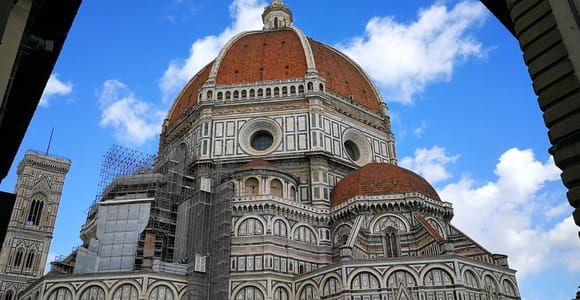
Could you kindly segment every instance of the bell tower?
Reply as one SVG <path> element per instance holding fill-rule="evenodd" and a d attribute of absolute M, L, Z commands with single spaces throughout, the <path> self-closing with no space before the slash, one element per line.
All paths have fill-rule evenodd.
<path fill-rule="evenodd" d="M 272 0 L 271 4 L 266 7 L 262 15 L 262 19 L 264 24 L 264 30 L 277 30 L 282 29 L 288 27 L 292 24 L 293 20 L 292 12 L 287 5 L 280 0 Z"/>
<path fill-rule="evenodd" d="M 15 299 L 19 291 L 26 287 L 28 282 L 39 278 L 43 275 L 54 228 L 56 216 L 60 201 L 64 180 L 71 164 L 70 160 L 32 151 L 27 151 L 17 170 L 18 177 L 15 189 L 16 200 L 0 256 L 0 299 Z"/>

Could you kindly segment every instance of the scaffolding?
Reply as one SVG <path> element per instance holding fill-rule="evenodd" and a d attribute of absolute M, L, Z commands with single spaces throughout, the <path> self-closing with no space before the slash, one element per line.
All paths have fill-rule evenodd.
<path fill-rule="evenodd" d="M 229 292 L 229 263 L 231 251 L 231 201 L 234 191 L 232 183 L 228 180 L 230 172 L 223 169 L 221 164 L 204 164 L 197 166 L 195 190 L 189 199 L 183 203 L 184 209 L 181 209 L 186 217 L 187 238 L 186 242 L 188 269 L 188 288 L 187 299 L 191 300 L 212 299 L 227 299 Z"/>
<path fill-rule="evenodd" d="M 145 153 L 117 145 L 113 145 L 104 155 L 102 160 L 96 197 L 93 203 L 100 201 L 106 192 L 107 187 L 113 182 L 113 180 L 121 176 L 151 173 L 153 169 L 156 157 L 155 155 Z"/>

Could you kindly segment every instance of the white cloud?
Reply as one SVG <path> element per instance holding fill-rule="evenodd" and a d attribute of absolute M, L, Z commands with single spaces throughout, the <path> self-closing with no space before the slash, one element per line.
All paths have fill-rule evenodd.
<path fill-rule="evenodd" d="M 551 158 L 545 162 L 536 161 L 532 150 L 520 150 L 513 147 L 503 154 L 495 168 L 496 180 L 478 184 L 471 178 L 465 177 L 455 183 L 449 184 L 439 191 L 443 200 L 453 202 L 455 215 L 452 223 L 491 251 L 508 254 L 511 266 L 517 270 L 520 277 L 535 273 L 550 265 L 559 264 L 566 265 L 571 272 L 580 271 L 580 241 L 578 241 L 578 230 L 570 217 L 554 224 L 543 224 L 537 220 L 544 217 L 545 200 L 540 195 L 545 184 L 559 179 L 560 170 L 555 165 Z M 558 199 L 558 203 L 567 199 Z"/>
<path fill-rule="evenodd" d="M 450 80 L 454 69 L 458 64 L 472 57 L 480 57 L 484 55 L 481 43 L 474 38 L 469 32 L 475 26 L 482 23 L 485 18 L 485 8 L 477 1 L 464 1 L 449 10 L 445 5 L 438 3 L 426 9 L 421 10 L 416 21 L 409 23 L 397 22 L 394 17 L 374 17 L 367 24 L 364 35 L 353 39 L 345 44 L 337 46 L 363 66 L 378 83 L 386 93 L 386 97 L 393 101 L 410 104 L 414 95 L 424 90 L 429 83 Z"/>
<path fill-rule="evenodd" d="M 51 74 L 45 88 L 40 100 L 39 105 L 43 107 L 48 107 L 50 99 L 55 96 L 64 96 L 68 95 L 72 92 L 73 86 L 70 81 L 64 82 L 58 79 L 58 74 Z"/>
<path fill-rule="evenodd" d="M 250 30 L 256 30 L 262 28 L 261 14 L 263 11 L 265 4 L 262 0 L 234 0 L 230 7 L 230 12 L 234 22 L 218 35 L 210 35 L 196 40 L 191 47 L 189 57 L 185 59 L 178 59 L 171 61 L 162 78 L 159 85 L 163 95 L 163 100 L 168 101 L 173 97 L 178 89 L 182 88 L 185 83 L 199 70 L 217 56 L 219 52 L 234 35 L 240 32 Z"/>
<path fill-rule="evenodd" d="M 447 171 L 446 166 L 450 163 L 454 163 L 459 157 L 459 155 L 454 156 L 450 156 L 445 153 L 445 149 L 441 147 L 435 146 L 430 149 L 421 148 L 415 150 L 414 157 L 404 157 L 400 162 L 401 166 L 415 171 L 427 179 L 432 184 L 451 178 L 451 174 Z"/>
<path fill-rule="evenodd" d="M 148 140 L 155 137 L 160 133 L 162 121 L 165 114 L 164 110 L 160 110 L 154 107 L 149 103 L 137 98 L 131 90 L 126 85 L 119 81 L 115 80 L 106 80 L 103 85 L 99 99 L 99 106 L 101 113 L 100 126 L 113 128 L 115 137 L 119 142 L 128 145 L 141 145 Z"/>
<path fill-rule="evenodd" d="M 424 133 L 427 128 L 427 125 L 425 121 L 421 121 L 421 125 L 413 129 L 413 131 L 412 131 L 415 136 L 415 137 L 419 138 L 423 138 L 422 137 Z"/>
<path fill-rule="evenodd" d="M 566 202 L 563 202 L 556 206 L 547 206 L 544 214 L 546 218 L 551 219 L 556 218 L 554 217 L 559 217 L 570 211 L 571 209 L 570 205 Z"/>

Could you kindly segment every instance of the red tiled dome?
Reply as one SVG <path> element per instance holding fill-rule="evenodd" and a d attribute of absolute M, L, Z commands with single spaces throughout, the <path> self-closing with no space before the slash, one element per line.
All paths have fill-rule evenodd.
<path fill-rule="evenodd" d="M 345 202 L 349 199 L 356 196 L 365 196 L 395 194 L 417 192 L 436 200 L 441 201 L 437 193 L 431 185 L 423 178 L 417 174 L 411 171 L 392 164 L 376 163 L 370 163 L 346 176 L 337 184 L 333 190 L 331 200 L 331 205 L 336 206 Z"/>
<path fill-rule="evenodd" d="M 282 80 L 304 78 L 308 72 L 317 72 L 326 82 L 325 89 L 340 95 L 345 98 L 352 98 L 354 102 L 376 113 L 382 113 L 380 97 L 370 80 L 358 66 L 346 56 L 333 48 L 304 36 L 296 29 L 287 28 L 282 30 L 246 32 L 235 38 L 228 44 L 219 58 L 206 66 L 193 77 L 176 100 L 168 117 L 169 123 L 172 123 L 184 115 L 185 111 L 197 103 L 199 91 L 202 86 L 212 75 L 212 68 L 214 68 L 215 84 L 220 85 L 241 84 L 265 81 Z M 307 53 L 311 53 L 311 65 L 309 70 Z"/>

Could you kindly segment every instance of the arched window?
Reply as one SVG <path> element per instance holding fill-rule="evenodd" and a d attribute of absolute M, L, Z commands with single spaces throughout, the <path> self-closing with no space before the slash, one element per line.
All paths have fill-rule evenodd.
<path fill-rule="evenodd" d="M 480 289 L 479 281 L 477 279 L 476 275 L 471 271 L 467 270 L 464 274 L 464 283 L 466 287 L 465 299 L 468 300 L 481 300 L 479 289 Z"/>
<path fill-rule="evenodd" d="M 271 193 L 273 196 L 282 197 L 283 195 L 282 185 L 281 181 L 277 179 L 273 179 L 270 183 L 270 189 Z"/>
<path fill-rule="evenodd" d="M 312 91 L 313 89 L 313 83 L 312 82 L 308 82 L 307 87 L 308 91 Z"/>
<path fill-rule="evenodd" d="M 8 290 L 5 295 L 4 298 L 6 300 L 13 300 L 14 296 L 14 294 L 12 290 Z"/>
<path fill-rule="evenodd" d="M 425 277 L 424 281 L 426 286 L 448 286 L 453 284 L 453 282 L 450 275 L 445 271 L 444 270 L 435 268 L 435 269 L 430 270 L 425 276 Z"/>
<path fill-rule="evenodd" d="M 479 289 L 479 284 L 477 279 L 474 273 L 468 270 L 467 270 L 464 275 L 464 280 L 466 287 L 475 289 Z"/>
<path fill-rule="evenodd" d="M 503 287 L 505 295 L 514 297 L 517 296 L 516 290 L 514 286 L 510 281 L 506 280 L 504 280 L 503 283 Z"/>
<path fill-rule="evenodd" d="M 486 275 L 483 280 L 486 293 L 486 295 L 489 300 L 498 298 L 498 287 L 496 282 L 490 275 Z"/>
<path fill-rule="evenodd" d="M 167 286 L 161 285 L 156 287 L 152 290 L 150 294 L 149 299 L 156 300 L 173 300 L 174 298 L 173 293 Z"/>
<path fill-rule="evenodd" d="M 263 95 L 263 89 L 261 88 L 257 90 L 257 93 L 258 97 L 262 97 Z"/>
<path fill-rule="evenodd" d="M 123 284 L 116 289 L 113 294 L 113 300 L 138 300 L 138 291 L 136 287 L 130 284 Z"/>
<path fill-rule="evenodd" d="M 416 282 L 412 274 L 407 271 L 402 270 L 398 270 L 389 275 L 387 282 L 387 286 L 390 288 L 398 288 L 401 286 L 409 288 L 409 287 L 413 287 L 417 286 Z"/>
<path fill-rule="evenodd" d="M 291 186 L 290 189 L 290 193 L 289 198 L 294 201 L 296 200 L 296 190 L 294 186 Z"/>
<path fill-rule="evenodd" d="M 319 90 L 323 92 L 324 90 L 324 86 L 321 82 L 319 85 Z"/>
<path fill-rule="evenodd" d="M 279 220 L 274 221 L 273 226 L 273 233 L 276 237 L 277 236 L 287 237 L 287 227 L 285 223 L 281 220 L 277 219 Z"/>
<path fill-rule="evenodd" d="M 241 95 L 241 96 L 243 99 L 247 98 L 247 91 L 246 90 L 242 90 Z"/>
<path fill-rule="evenodd" d="M 13 263 L 13 267 L 19 267 L 21 266 L 24 254 L 24 250 L 23 248 L 19 248 L 16 252 L 16 254 Z"/>
<path fill-rule="evenodd" d="M 296 94 L 296 87 L 295 86 L 291 86 L 290 89 L 290 94 Z"/>
<path fill-rule="evenodd" d="M 233 92 L 233 97 L 234 99 L 238 99 L 239 97 L 239 91 L 237 90 Z"/>
<path fill-rule="evenodd" d="M 282 95 L 284 95 L 284 96 L 288 94 L 288 89 L 285 85 L 283 88 L 282 86 Z"/>
<path fill-rule="evenodd" d="M 212 100 L 213 94 L 213 92 L 212 91 L 208 91 L 206 96 L 208 100 Z"/>
<path fill-rule="evenodd" d="M 249 93 L 249 97 L 251 98 L 255 97 L 255 90 L 253 89 L 251 89 Z"/>
<path fill-rule="evenodd" d="M 305 286 L 300 293 L 299 299 L 302 300 L 311 300 L 315 299 L 316 293 L 316 289 L 313 285 L 309 284 Z"/>
<path fill-rule="evenodd" d="M 279 28 L 278 19 L 276 16 L 274 19 L 274 28 L 277 29 Z"/>
<path fill-rule="evenodd" d="M 398 230 L 392 226 L 388 226 L 385 230 L 384 238 L 383 240 L 383 244 L 384 256 L 387 257 L 396 257 L 400 256 L 400 250 L 399 237 Z"/>
<path fill-rule="evenodd" d="M 25 263 L 25 268 L 28 269 L 32 268 L 35 256 L 35 254 L 33 250 L 29 251 L 31 252 L 28 252 Z"/>
<path fill-rule="evenodd" d="M 230 91 L 226 91 L 225 94 L 225 99 L 227 100 L 231 99 L 231 93 Z"/>
<path fill-rule="evenodd" d="M 238 235 L 241 236 L 261 235 L 264 234 L 264 229 L 262 224 L 258 219 L 254 218 L 249 218 L 241 222 L 238 228 Z"/>
<path fill-rule="evenodd" d="M 356 275 L 351 284 L 351 289 L 355 290 L 359 290 L 378 289 L 379 287 L 379 282 L 378 278 L 374 275 L 368 272 L 363 272 Z"/>
<path fill-rule="evenodd" d="M 274 300 L 287 300 L 289 299 L 288 292 L 283 288 L 279 287 L 274 290 Z"/>
<path fill-rule="evenodd" d="M 304 93 L 304 87 L 303 85 L 299 85 L 298 88 L 298 93 L 300 94 Z"/>
<path fill-rule="evenodd" d="M 271 88 L 266 88 L 266 94 L 265 92 L 266 96 L 266 97 L 270 97 L 272 93 L 271 92 Z"/>
<path fill-rule="evenodd" d="M 80 297 L 80 300 L 104 300 L 105 298 L 105 294 L 104 289 L 98 286 L 92 286 L 84 290 Z"/>
<path fill-rule="evenodd" d="M 247 195 L 258 195 L 259 193 L 259 183 L 258 179 L 252 177 L 252 178 L 247 179 L 245 183 L 245 191 Z"/>
<path fill-rule="evenodd" d="M 323 296 L 328 296 L 336 294 L 339 290 L 340 291 L 341 286 L 339 281 L 334 277 L 330 277 L 325 283 L 323 289 Z"/>
<path fill-rule="evenodd" d="M 64 287 L 60 287 L 55 290 L 49 295 L 48 300 L 72 300 L 72 293 L 69 289 Z"/>
<path fill-rule="evenodd" d="M 252 286 L 247 286 L 240 290 L 237 294 L 235 298 L 235 300 L 264 300 L 264 296 L 262 292 L 257 288 Z"/>
<path fill-rule="evenodd" d="M 42 195 L 42 194 L 38 193 L 34 195 L 33 195 L 26 223 L 30 225 L 33 225 L 38 226 L 40 223 L 42 212 L 46 198 Z"/>
<path fill-rule="evenodd" d="M 223 98 L 223 92 L 218 92 L 217 97 L 218 100 L 222 100 Z"/>
<path fill-rule="evenodd" d="M 317 244 L 316 234 L 308 227 L 303 225 L 295 229 L 293 237 L 295 241 L 299 241 L 311 244 Z"/>
<path fill-rule="evenodd" d="M 280 89 L 277 87 L 275 87 L 274 90 L 274 96 L 279 96 L 280 94 Z"/>

